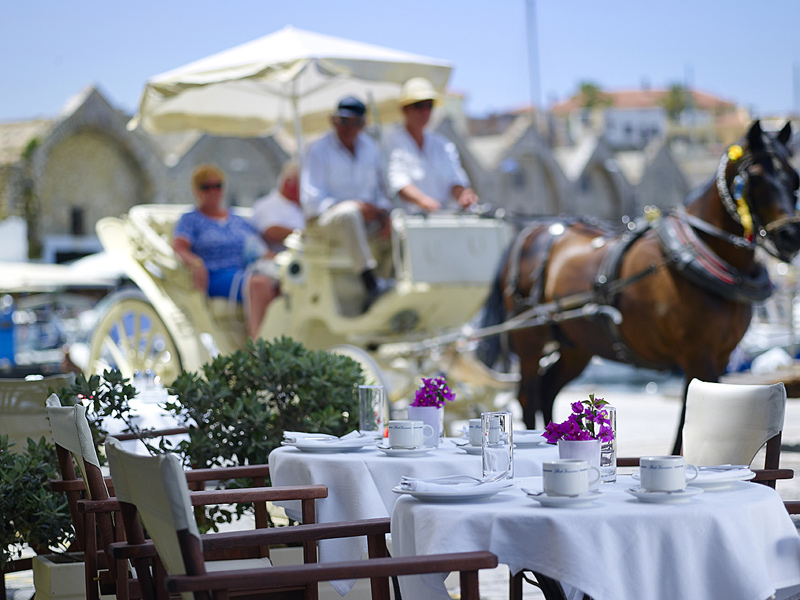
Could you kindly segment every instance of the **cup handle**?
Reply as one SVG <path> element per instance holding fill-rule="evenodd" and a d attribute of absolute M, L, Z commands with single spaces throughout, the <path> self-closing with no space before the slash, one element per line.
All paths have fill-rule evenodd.
<path fill-rule="evenodd" d="M 631 474 L 631 477 L 636 480 L 639 481 L 641 478 L 640 472 L 635 472 Z"/>
<path fill-rule="evenodd" d="M 686 478 L 687 476 L 687 482 L 689 482 L 693 480 L 698 477 L 699 473 L 699 469 L 694 465 L 690 464 L 686 464 L 686 470 L 693 469 L 694 473 L 692 477 L 689 477 L 687 472 Z"/>
<path fill-rule="evenodd" d="M 433 438 L 434 434 L 434 430 L 432 426 L 428 424 L 424 424 L 423 427 L 423 436 L 426 441 Z M 426 430 L 430 430 L 430 434 L 426 434 Z"/>
<path fill-rule="evenodd" d="M 589 483 L 590 486 L 596 483 L 600 480 L 601 476 L 601 472 L 600 471 L 597 467 L 593 466 L 589 466 L 589 468 L 590 474 L 593 470 L 596 474 L 596 477 L 593 479 L 590 478 Z"/>

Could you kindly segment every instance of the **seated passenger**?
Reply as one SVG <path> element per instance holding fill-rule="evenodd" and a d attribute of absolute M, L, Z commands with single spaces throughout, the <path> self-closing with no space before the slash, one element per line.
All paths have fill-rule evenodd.
<path fill-rule="evenodd" d="M 191 271 L 194 289 L 208 293 L 211 297 L 235 297 L 240 303 L 246 298 L 245 306 L 248 334 L 256 338 L 268 304 L 276 296 L 276 281 L 264 275 L 255 274 L 245 277 L 245 254 L 247 246 L 257 240 L 263 246 L 257 232 L 247 220 L 231 213 L 223 204 L 223 188 L 226 175 L 215 165 L 205 164 L 197 167 L 192 174 L 192 187 L 198 208 L 181 216 L 174 229 L 173 236 L 173 249 Z"/>
<path fill-rule="evenodd" d="M 310 146 L 302 164 L 301 183 L 301 202 L 309 222 L 316 222 L 325 234 L 340 241 L 347 249 L 366 289 L 365 311 L 392 286 L 375 275 L 377 264 L 369 245 L 369 239 L 390 239 L 391 226 L 388 214 L 392 207 L 382 189 L 381 161 L 378 147 L 370 137 L 362 132 L 365 122 L 366 106 L 356 98 L 348 97 L 341 100 L 331 119 L 333 130 Z"/>
<path fill-rule="evenodd" d="M 305 229 L 305 219 L 299 197 L 299 175 L 297 161 L 289 161 L 282 170 L 278 182 L 278 186 L 271 193 L 255 202 L 251 222 L 260 233 L 272 252 L 276 253 L 286 249 L 283 242 L 286 237 L 296 229 Z"/>
<path fill-rule="evenodd" d="M 461 165 L 455 144 L 439 134 L 424 131 L 430 119 L 433 105 L 441 99 L 429 80 L 418 77 L 409 80 L 403 85 L 399 102 L 404 118 L 404 124 L 398 126 L 386 136 L 386 146 L 388 158 L 387 177 L 390 196 L 399 195 L 408 213 L 432 212 L 444 208 L 466 208 L 478 202 L 478 196 L 471 188 L 466 174 Z"/>

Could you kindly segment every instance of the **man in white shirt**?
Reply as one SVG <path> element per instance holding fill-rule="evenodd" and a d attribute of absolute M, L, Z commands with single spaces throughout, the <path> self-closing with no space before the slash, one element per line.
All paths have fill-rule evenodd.
<path fill-rule="evenodd" d="M 283 241 L 292 231 L 305 228 L 305 219 L 299 197 L 299 174 L 297 161 L 289 161 L 282 170 L 278 181 L 278 185 L 270 194 L 254 202 L 251 222 L 262 236 L 272 252 L 276 253 L 285 249 Z"/>
<path fill-rule="evenodd" d="M 389 193 L 400 196 L 407 211 L 412 213 L 431 212 L 444 208 L 466 208 L 478 202 L 478 196 L 471 188 L 466 174 L 462 167 L 454 144 L 437 133 L 427 133 L 423 131 L 430 119 L 433 105 L 441 99 L 429 80 L 419 77 L 408 80 L 403 86 L 399 103 L 404 115 L 404 124 L 399 126 L 387 136 L 386 145 L 389 160 L 387 174 Z"/>
<path fill-rule="evenodd" d="M 380 151 L 374 141 L 362 132 L 365 122 L 366 106 L 355 97 L 346 97 L 340 101 L 331 119 L 333 130 L 311 145 L 302 164 L 301 183 L 301 202 L 307 218 L 314 221 L 330 236 L 341 241 L 348 250 L 355 266 L 364 283 L 367 293 L 364 312 L 383 294 L 391 288 L 390 284 L 374 275 L 377 264 L 369 245 L 370 236 L 388 239 L 390 232 L 390 223 L 388 215 L 391 205 L 382 190 Z"/>

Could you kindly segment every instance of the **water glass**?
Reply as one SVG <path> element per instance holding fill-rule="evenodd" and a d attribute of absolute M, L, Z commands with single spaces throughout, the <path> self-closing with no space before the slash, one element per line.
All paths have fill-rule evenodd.
<path fill-rule="evenodd" d="M 604 483 L 612 483 L 616 481 L 616 468 L 617 464 L 616 455 L 617 441 L 616 410 L 614 407 L 606 405 L 604 408 L 607 412 L 611 427 L 613 432 L 613 440 L 606 442 L 601 442 L 600 467 L 601 476 L 600 480 Z"/>
<path fill-rule="evenodd" d="M 486 478 L 513 479 L 513 433 L 512 416 L 510 412 L 485 412 L 481 416 L 482 477 Z"/>
<path fill-rule="evenodd" d="M 382 438 L 383 434 L 385 393 L 383 386 L 371 385 L 358 385 L 359 412 L 359 430 L 363 433 L 374 433 Z"/>

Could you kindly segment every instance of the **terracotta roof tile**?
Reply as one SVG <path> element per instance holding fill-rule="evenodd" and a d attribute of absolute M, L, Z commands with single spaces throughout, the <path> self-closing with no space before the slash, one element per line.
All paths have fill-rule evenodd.
<path fill-rule="evenodd" d="M 650 108 L 659 106 L 660 101 L 667 95 L 667 90 L 618 90 L 616 91 L 601 91 L 601 97 L 609 99 L 613 108 L 625 108 L 629 109 L 640 108 Z M 731 110 L 735 108 L 735 104 L 708 93 L 692 89 L 691 93 L 697 107 L 708 110 Z M 552 108 L 553 113 L 559 115 L 566 115 L 581 108 L 580 93 L 567 100 L 556 104 Z"/>

